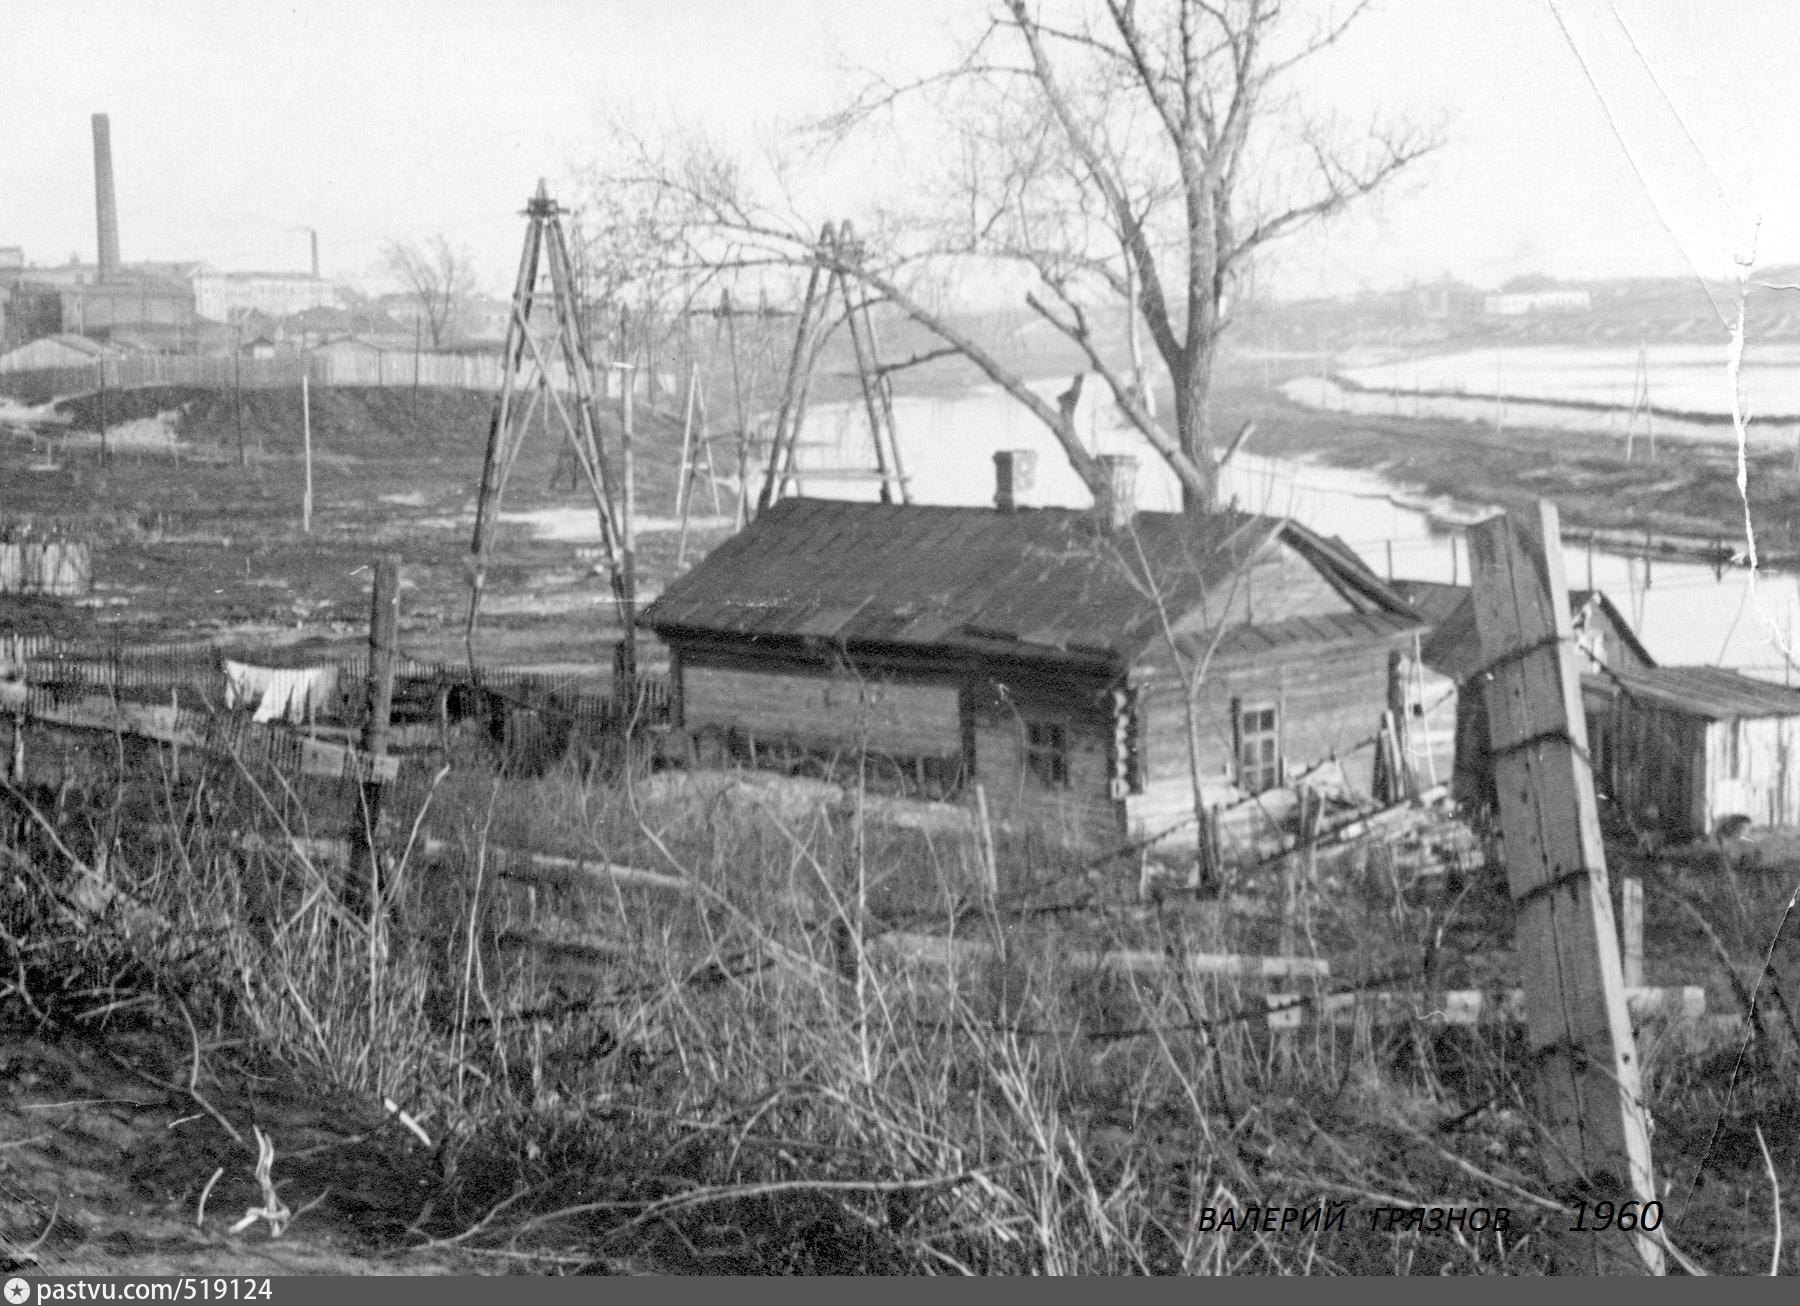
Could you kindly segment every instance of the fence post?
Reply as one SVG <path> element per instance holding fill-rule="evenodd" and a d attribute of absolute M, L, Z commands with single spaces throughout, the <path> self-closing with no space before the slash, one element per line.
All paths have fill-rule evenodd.
<path fill-rule="evenodd" d="M 1471 566 L 1494 767 L 1510 892 L 1516 906 L 1516 957 L 1525 990 L 1528 1046 L 1536 1071 L 1535 1104 L 1548 1138 L 1550 1171 L 1566 1179 L 1585 1178 L 1601 1197 L 1657 1200 L 1638 1056 L 1626 1006 L 1623 976 L 1588 752 L 1579 673 L 1555 505 L 1540 500 L 1538 520 L 1518 525 L 1502 514 L 1470 530 Z M 1661 1246 L 1640 1232 L 1636 1251 L 1651 1274 L 1663 1271 Z M 1595 1271 L 1600 1270 L 1601 1239 L 1592 1241 Z"/>
<path fill-rule="evenodd" d="M 350 873 L 366 887 L 372 923 L 381 903 L 380 869 L 375 849 L 382 804 L 382 785 L 376 768 L 386 752 L 392 706 L 401 560 L 398 554 L 386 554 L 376 561 L 372 591 L 368 659 L 366 710 L 357 769 L 359 776 L 359 806 L 351 833 L 352 846 L 358 855 L 351 859 Z"/>

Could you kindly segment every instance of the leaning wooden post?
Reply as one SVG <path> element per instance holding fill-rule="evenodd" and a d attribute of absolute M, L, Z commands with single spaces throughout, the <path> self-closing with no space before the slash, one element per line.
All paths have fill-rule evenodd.
<path fill-rule="evenodd" d="M 1583 1177 L 1606 1197 L 1656 1201 L 1647 1107 L 1641 1095 L 1639 1061 L 1629 1018 L 1593 785 L 1556 508 L 1543 500 L 1537 521 L 1522 528 L 1505 516 L 1488 519 L 1471 530 L 1471 568 L 1508 880 L 1516 909 L 1515 948 L 1525 992 L 1529 1044 L 1536 1069 L 1535 1102 L 1551 1147 L 1550 1170 L 1564 1178 Z M 1636 1248 L 1651 1273 L 1662 1272 L 1661 1247 L 1640 1233 Z"/>
<path fill-rule="evenodd" d="M 360 806 L 350 837 L 359 856 L 352 859 L 351 872 L 366 887 L 372 919 L 381 903 L 381 889 L 376 844 L 382 801 L 382 788 L 379 773 L 381 759 L 385 757 L 392 706 L 401 560 L 397 553 L 381 556 L 375 566 L 371 605 L 365 717 L 357 766 Z"/>

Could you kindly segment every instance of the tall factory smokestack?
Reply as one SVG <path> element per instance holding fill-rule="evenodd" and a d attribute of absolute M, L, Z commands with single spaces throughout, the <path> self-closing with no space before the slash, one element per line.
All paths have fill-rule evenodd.
<path fill-rule="evenodd" d="M 311 277 L 317 281 L 320 275 L 318 235 L 317 230 L 309 229 L 311 260 Z"/>
<path fill-rule="evenodd" d="M 109 120 L 108 115 L 100 113 L 92 115 L 92 128 L 94 155 L 99 276 L 101 280 L 111 279 L 119 272 L 121 263 Z"/>

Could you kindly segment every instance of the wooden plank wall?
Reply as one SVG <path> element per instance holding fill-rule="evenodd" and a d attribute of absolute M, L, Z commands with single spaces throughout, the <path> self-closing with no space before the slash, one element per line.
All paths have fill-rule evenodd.
<path fill-rule="evenodd" d="M 1703 740 L 1703 807 L 1700 834 L 1712 833 L 1727 816 L 1748 816 L 1754 824 L 1772 826 L 1800 824 L 1800 724 L 1800 719 L 1773 717 L 1706 723 Z M 1738 775 L 1730 774 L 1732 732 L 1738 732 Z"/>
<path fill-rule="evenodd" d="M 689 654 L 682 661 L 682 707 L 686 729 L 696 732 L 710 726 L 747 731 L 760 741 L 834 745 L 866 738 L 870 751 L 904 756 L 955 757 L 963 752 L 958 689 L 955 683 L 903 683 L 891 679 L 828 675 L 785 662 L 758 669 L 697 664 Z"/>
<path fill-rule="evenodd" d="M 1354 609 L 1309 562 L 1287 545 L 1276 541 L 1265 548 L 1251 565 L 1244 569 L 1236 586 L 1229 588 L 1229 603 L 1222 620 L 1229 624 L 1271 624 L 1297 616 L 1348 613 Z M 1216 628 L 1221 620 L 1219 612 L 1198 609 L 1176 625 L 1178 635 Z"/>
<path fill-rule="evenodd" d="M 1124 832 L 1122 806 L 1111 797 L 1113 720 L 1108 687 L 1098 678 L 1046 675 L 999 682 L 983 681 L 965 691 L 964 704 L 973 737 L 974 779 L 983 785 L 992 816 L 1005 827 L 1040 830 L 1048 839 L 1073 846 L 1098 846 L 1116 842 Z M 1064 725 L 1068 746 L 1066 787 L 1049 787 L 1027 768 L 1027 723 L 1032 720 L 1055 721 Z"/>
<path fill-rule="evenodd" d="M 1620 695 L 1613 708 L 1611 740 L 1614 799 L 1631 820 L 1676 836 L 1692 836 L 1707 833 L 1707 804 L 1705 723 L 1683 713 Z"/>
<path fill-rule="evenodd" d="M 1275 701 L 1281 709 L 1283 754 L 1290 775 L 1334 755 L 1343 763 L 1347 782 L 1365 794 L 1372 787 L 1374 754 L 1372 741 L 1387 705 L 1388 654 L 1392 641 L 1371 641 L 1325 648 L 1300 643 L 1253 660 L 1213 665 L 1201 690 L 1200 710 L 1203 730 L 1203 783 L 1228 789 L 1235 785 L 1233 701 Z M 1180 686 L 1167 677 L 1140 698 L 1146 787 L 1168 781 L 1189 784 L 1187 729 Z"/>

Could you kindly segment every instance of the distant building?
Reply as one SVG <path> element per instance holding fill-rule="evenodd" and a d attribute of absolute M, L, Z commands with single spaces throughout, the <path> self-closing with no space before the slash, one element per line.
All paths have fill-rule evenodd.
<path fill-rule="evenodd" d="M 15 372 L 87 367 L 106 359 L 119 356 L 120 351 L 79 335 L 57 334 L 47 336 L 0 354 L 0 372 Z"/>
<path fill-rule="evenodd" d="M 1411 291 L 1411 306 L 1414 316 L 1421 319 L 1434 320 L 1473 316 L 1484 311 L 1486 296 L 1474 288 L 1448 278 L 1433 284 L 1414 287 Z"/>
<path fill-rule="evenodd" d="M 267 336 L 259 335 L 243 343 L 240 352 L 246 357 L 254 359 L 272 359 L 278 351 L 277 343 Z"/>
<path fill-rule="evenodd" d="M 22 246 L 0 246 L 0 272 L 21 269 L 24 263 Z"/>
<path fill-rule="evenodd" d="M 1499 293 L 1486 296 L 1483 302 L 1483 311 L 1489 316 L 1523 316 L 1537 314 L 1557 314 L 1587 312 L 1591 306 L 1591 296 L 1587 290 L 1557 289 Z"/>
<path fill-rule="evenodd" d="M 202 318 L 222 322 L 253 313 L 273 317 L 285 317 L 318 308 L 335 307 L 342 301 L 337 287 L 327 280 L 304 273 L 261 272 L 225 272 L 202 268 L 191 277 L 196 312 Z"/>
<path fill-rule="evenodd" d="M 0 284 L 9 300 L 5 324 L 7 342 L 22 343 L 47 335 L 70 333 L 107 338 L 120 331 L 132 331 L 177 347 L 190 341 L 195 320 L 193 294 L 187 279 L 196 264 L 142 263 L 122 268 L 103 278 L 100 267 L 75 260 L 55 267 L 33 267 L 0 258 Z"/>
<path fill-rule="evenodd" d="M 70 285 L 61 289 L 62 331 L 103 337 L 117 330 L 160 330 L 174 336 L 193 326 L 195 318 L 193 290 L 182 281 L 125 273 L 117 279 Z"/>

